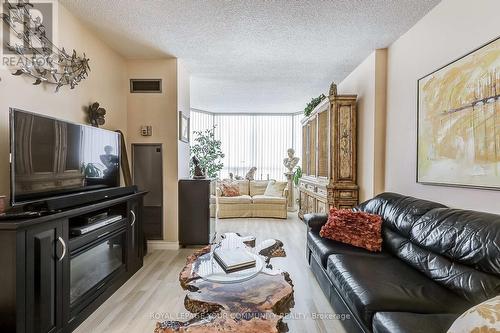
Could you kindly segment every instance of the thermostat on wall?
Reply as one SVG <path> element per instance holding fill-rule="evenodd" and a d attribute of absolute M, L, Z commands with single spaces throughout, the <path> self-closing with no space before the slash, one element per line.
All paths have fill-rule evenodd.
<path fill-rule="evenodd" d="M 144 126 L 141 126 L 141 135 L 144 136 L 152 136 L 152 126 L 148 125 Z"/>

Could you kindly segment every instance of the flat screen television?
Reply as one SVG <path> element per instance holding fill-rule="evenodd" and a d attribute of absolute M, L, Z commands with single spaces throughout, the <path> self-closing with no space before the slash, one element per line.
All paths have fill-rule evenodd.
<path fill-rule="evenodd" d="M 121 139 L 119 133 L 90 126 L 78 124 L 20 110 L 10 108 L 10 135 L 11 205 L 16 206 L 29 204 L 64 195 L 116 187 L 120 186 L 120 155 Z"/>

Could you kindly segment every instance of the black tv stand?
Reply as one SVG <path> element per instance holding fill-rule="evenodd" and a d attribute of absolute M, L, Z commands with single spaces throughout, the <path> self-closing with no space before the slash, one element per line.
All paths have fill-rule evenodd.
<path fill-rule="evenodd" d="M 38 332 L 42 333 L 55 332 L 71 332 L 133 275 L 143 266 L 144 240 L 142 226 L 143 191 L 82 205 L 59 212 L 32 218 L 5 220 L 0 221 L 0 267 L 2 268 L 0 300 L 0 332 Z M 72 235 L 68 232 L 71 226 L 82 223 L 82 216 L 103 214 L 105 212 L 122 218 L 81 235 Z"/>
<path fill-rule="evenodd" d="M 0 221 L 17 220 L 28 219 L 40 217 L 44 214 L 43 213 L 38 211 L 22 211 L 20 212 L 9 212 L 1 214 L 0 215 Z"/>
<path fill-rule="evenodd" d="M 73 193 L 59 196 L 50 197 L 44 200 L 23 206 L 23 210 L 27 211 L 56 212 L 75 207 L 86 205 L 97 202 L 130 195 L 137 192 L 137 186 L 129 186 L 127 187 L 119 187 L 107 188 L 89 191 Z"/>

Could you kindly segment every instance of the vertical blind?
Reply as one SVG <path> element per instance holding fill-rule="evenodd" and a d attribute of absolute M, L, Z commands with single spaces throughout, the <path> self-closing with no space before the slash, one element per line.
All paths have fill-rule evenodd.
<path fill-rule="evenodd" d="M 255 166 L 257 169 L 255 179 L 276 179 L 283 180 L 286 170 L 283 164 L 283 160 L 287 155 L 287 148 L 294 148 L 296 152 L 295 156 L 301 157 L 301 130 L 300 121 L 303 115 L 287 114 L 274 114 L 270 115 L 260 114 L 214 114 L 191 110 L 191 134 L 192 142 L 196 136 L 195 131 L 201 131 L 216 126 L 215 137 L 221 141 L 222 149 L 225 156 L 223 160 L 224 167 L 219 174 L 219 179 L 228 178 L 230 173 L 244 177 L 250 168 Z"/>

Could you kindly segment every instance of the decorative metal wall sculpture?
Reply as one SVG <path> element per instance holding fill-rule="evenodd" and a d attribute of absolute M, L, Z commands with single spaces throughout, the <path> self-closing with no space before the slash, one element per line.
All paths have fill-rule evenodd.
<path fill-rule="evenodd" d="M 4 5 L 6 9 L 2 16 L 2 18 L 5 23 L 19 39 L 23 41 L 22 45 L 18 44 L 12 45 L 8 42 L 6 46 L 9 50 L 16 53 L 20 58 L 19 64 L 20 68 L 12 75 L 27 75 L 35 79 L 34 85 L 38 85 L 44 83 L 55 85 L 56 93 L 63 85 L 69 85 L 73 90 L 79 82 L 87 77 L 90 70 L 89 61 L 84 52 L 83 57 L 78 57 L 74 49 L 71 56 L 63 48 L 59 50 L 46 35 L 46 30 L 39 17 L 35 19 L 31 16 L 30 11 L 33 5 L 24 0 L 18 0 L 17 5 L 12 5 L 9 1 L 5 1 Z"/>
<path fill-rule="evenodd" d="M 94 102 L 96 103 L 91 104 L 88 109 L 88 117 L 89 121 L 92 126 L 97 127 L 101 126 L 105 124 L 105 120 L 106 110 L 100 106 L 99 102 Z"/>

